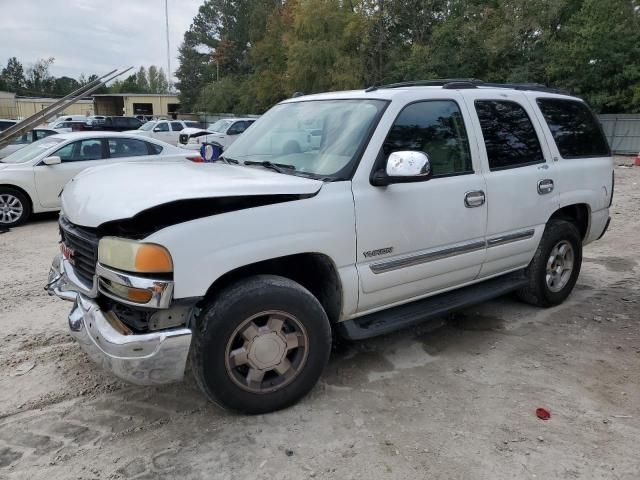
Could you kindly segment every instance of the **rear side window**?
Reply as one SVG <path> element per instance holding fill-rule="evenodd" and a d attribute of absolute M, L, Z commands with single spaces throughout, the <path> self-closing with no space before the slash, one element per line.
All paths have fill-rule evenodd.
<path fill-rule="evenodd" d="M 178 132 L 184 129 L 184 127 L 182 123 L 180 122 L 171 122 L 171 126 L 173 131 L 178 131 Z"/>
<path fill-rule="evenodd" d="M 159 146 L 159 145 L 148 142 L 144 142 L 147 143 L 149 154 L 155 155 L 159 155 L 163 150 L 163 147 Z"/>
<path fill-rule="evenodd" d="M 476 100 L 475 106 L 480 122 L 489 164 L 491 170 L 498 170 L 545 162 L 538 137 L 528 115 L 522 106 L 512 101 L 484 100 Z"/>
<path fill-rule="evenodd" d="M 581 102 L 560 99 L 540 98 L 537 103 L 550 129 L 560 154 L 564 158 L 579 158 L 609 156 L 610 150 L 607 141 L 597 120 L 587 106 Z"/>
<path fill-rule="evenodd" d="M 433 176 L 444 176 L 473 172 L 467 134 L 459 106 L 452 100 L 435 100 L 410 104 L 401 111 L 390 130 L 382 148 L 386 157 L 392 152 L 405 150 L 422 151 L 429 155 Z"/>
<path fill-rule="evenodd" d="M 148 151 L 147 142 L 138 139 L 120 138 L 116 138 L 114 139 L 108 139 L 109 154 L 111 158 L 116 158 L 140 156 L 148 155 Z"/>

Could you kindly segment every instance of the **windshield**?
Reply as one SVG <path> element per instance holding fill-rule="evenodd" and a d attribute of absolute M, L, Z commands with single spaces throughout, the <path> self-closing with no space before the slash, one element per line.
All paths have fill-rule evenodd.
<path fill-rule="evenodd" d="M 139 127 L 139 130 L 148 131 L 154 130 L 153 129 L 157 123 L 157 122 L 154 121 L 150 121 L 146 123 Z"/>
<path fill-rule="evenodd" d="M 31 161 L 50 148 L 63 141 L 63 139 L 48 137 L 35 142 L 9 155 L 1 160 L 0 162 L 17 164 L 24 163 Z"/>
<path fill-rule="evenodd" d="M 212 124 L 209 124 L 208 129 L 209 131 L 223 133 L 225 132 L 232 122 L 231 120 L 219 120 Z"/>
<path fill-rule="evenodd" d="M 377 122 L 386 102 L 381 100 L 322 100 L 294 102 L 276 105 L 233 143 L 224 154 L 225 158 L 245 162 L 266 161 L 295 168 L 291 173 L 304 173 L 334 180 L 349 179 L 358 153 L 365 142 L 372 126 Z"/>

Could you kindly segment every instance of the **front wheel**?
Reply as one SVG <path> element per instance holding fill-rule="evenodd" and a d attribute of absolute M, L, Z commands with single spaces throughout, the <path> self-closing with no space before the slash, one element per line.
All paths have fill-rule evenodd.
<path fill-rule="evenodd" d="M 307 290 L 296 282 L 283 277 L 268 275 L 260 275 L 243 280 L 224 289 L 202 310 L 194 334 L 191 363 L 195 378 L 202 390 L 211 400 L 225 408 L 251 414 L 266 413 L 290 406 L 308 393 L 318 380 L 328 360 L 331 348 L 331 329 L 325 312 L 318 300 Z"/>
<path fill-rule="evenodd" d="M 529 281 L 529 285 L 518 292 L 519 297 L 528 303 L 544 307 L 554 306 L 560 304 L 569 296 L 575 285 L 581 268 L 582 256 L 582 241 L 578 230 L 573 223 L 563 220 L 551 220 L 548 224 L 533 259 L 526 270 Z"/>
<path fill-rule="evenodd" d="M 31 214 L 31 206 L 29 201 L 23 193 L 10 187 L 0 187 L 0 227 L 15 227 L 25 222 Z"/>

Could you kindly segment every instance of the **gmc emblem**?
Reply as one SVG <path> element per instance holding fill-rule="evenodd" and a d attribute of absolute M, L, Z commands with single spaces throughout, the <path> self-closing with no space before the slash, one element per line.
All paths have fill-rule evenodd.
<path fill-rule="evenodd" d="M 60 247 L 61 252 L 64 258 L 70 262 L 73 266 L 75 263 L 74 258 L 74 254 L 75 254 L 74 250 L 68 247 L 65 243 L 61 242 Z"/>

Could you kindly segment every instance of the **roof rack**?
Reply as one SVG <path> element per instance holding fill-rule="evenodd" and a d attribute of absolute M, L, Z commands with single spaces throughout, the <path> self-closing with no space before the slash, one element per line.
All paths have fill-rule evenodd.
<path fill-rule="evenodd" d="M 524 91 L 536 91 L 568 95 L 570 94 L 568 91 L 535 83 L 499 83 L 485 82 L 479 79 L 471 78 L 462 78 L 458 79 L 442 79 L 424 80 L 400 82 L 386 85 L 370 86 L 364 92 L 371 92 L 380 89 L 388 89 L 408 87 L 429 86 L 439 86 L 445 89 L 469 89 L 481 87 L 512 89 Z"/>

